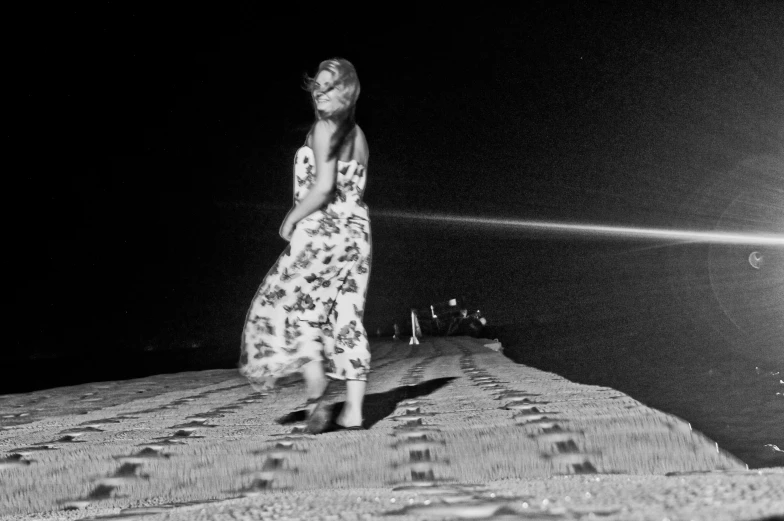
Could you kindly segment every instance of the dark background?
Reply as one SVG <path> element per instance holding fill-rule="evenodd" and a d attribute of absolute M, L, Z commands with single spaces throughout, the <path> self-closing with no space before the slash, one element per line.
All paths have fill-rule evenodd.
<path fill-rule="evenodd" d="M 750 396 L 765 395 L 754 415 L 782 413 L 775 376 L 784 358 L 784 258 L 782 246 L 755 244 L 727 245 L 536 232 L 522 228 L 445 224 L 432 217 L 442 214 L 685 230 L 784 234 L 784 5 L 780 2 L 571 2 L 536 2 L 514 11 L 346 15 L 330 5 L 272 16 L 262 6 L 172 7 L 106 2 L 99 5 L 13 13 L 8 17 L 6 210 L 8 274 L 13 289 L 4 358 L 13 370 L 6 390 L 51 386 L 70 372 L 84 378 L 116 378 L 133 373 L 234 365 L 244 313 L 258 284 L 284 246 L 276 231 L 291 201 L 292 159 L 314 118 L 302 82 L 323 59 L 341 55 L 355 63 L 363 87 L 356 114 L 372 149 L 366 197 L 374 227 L 374 259 L 365 320 L 369 332 L 390 335 L 393 319 L 405 323 L 409 308 L 460 296 L 488 316 L 491 336 L 502 336 L 511 358 L 632 393 L 635 384 L 652 404 L 688 416 L 696 411 L 672 405 L 691 381 L 707 385 L 734 366 L 730 390 L 710 388 L 703 403 L 716 403 L 716 393 L 739 392 L 747 410 Z M 750 267 L 747 256 L 755 250 L 764 255 L 761 270 Z M 81 370 L 43 371 L 76 359 Z M 390 218 L 391 211 L 410 211 L 421 219 Z"/>

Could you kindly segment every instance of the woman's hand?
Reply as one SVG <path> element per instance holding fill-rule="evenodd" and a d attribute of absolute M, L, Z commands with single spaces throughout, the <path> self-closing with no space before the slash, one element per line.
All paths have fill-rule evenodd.
<path fill-rule="evenodd" d="M 290 219 L 286 218 L 283 222 L 279 230 L 280 237 L 287 241 L 290 241 L 294 230 L 295 225 L 291 223 Z"/>

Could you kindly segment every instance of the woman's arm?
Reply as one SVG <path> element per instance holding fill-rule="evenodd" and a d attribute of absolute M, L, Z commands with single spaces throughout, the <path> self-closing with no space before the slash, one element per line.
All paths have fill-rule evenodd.
<path fill-rule="evenodd" d="M 313 132 L 313 148 L 315 159 L 316 175 L 314 181 L 305 197 L 295 206 L 291 209 L 284 220 L 279 232 L 282 238 L 289 241 L 297 223 L 329 202 L 334 191 L 337 175 L 337 158 L 329 159 L 329 155 L 332 139 L 336 126 L 333 122 L 326 120 L 321 120 L 316 123 Z"/>

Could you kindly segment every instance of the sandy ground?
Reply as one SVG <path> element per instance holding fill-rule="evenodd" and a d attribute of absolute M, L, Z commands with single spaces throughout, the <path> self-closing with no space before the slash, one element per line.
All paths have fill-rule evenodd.
<path fill-rule="evenodd" d="M 161 519 L 591 519 L 625 520 L 704 519 L 784 519 L 784 467 L 753 471 L 681 419 L 647 407 L 614 389 L 576 384 L 556 375 L 513 363 L 485 345 L 491 341 L 466 338 L 437 338 L 412 346 L 400 341 L 374 345 L 374 371 L 365 400 L 365 431 L 336 431 L 315 436 L 303 433 L 302 388 L 295 381 L 272 396 L 255 393 L 234 371 L 220 370 L 182 373 L 125 381 L 96 383 L 0 397 L 0 516 L 4 519 L 122 519 L 146 517 Z M 339 391 L 332 399 L 337 413 L 342 403 Z"/>

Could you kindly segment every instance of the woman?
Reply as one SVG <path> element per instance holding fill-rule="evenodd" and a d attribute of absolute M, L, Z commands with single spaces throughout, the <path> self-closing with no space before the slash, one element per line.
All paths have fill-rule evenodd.
<path fill-rule="evenodd" d="M 250 306 L 243 331 L 240 371 L 256 390 L 270 389 L 276 379 L 295 373 L 302 373 L 306 382 L 309 410 L 308 430 L 320 433 L 330 428 L 362 429 L 362 408 L 370 362 L 367 336 L 362 321 L 370 269 L 371 240 L 368 210 L 362 200 L 366 179 L 368 148 L 363 132 L 355 123 L 354 113 L 360 86 L 353 64 L 338 57 L 321 63 L 314 78 L 307 82 L 316 114 L 316 120 L 304 144 L 295 155 L 294 205 L 282 223 L 279 233 L 289 244 L 266 276 Z M 331 412 L 324 398 L 331 380 L 346 380 L 346 401 L 335 425 L 329 425 Z"/>

